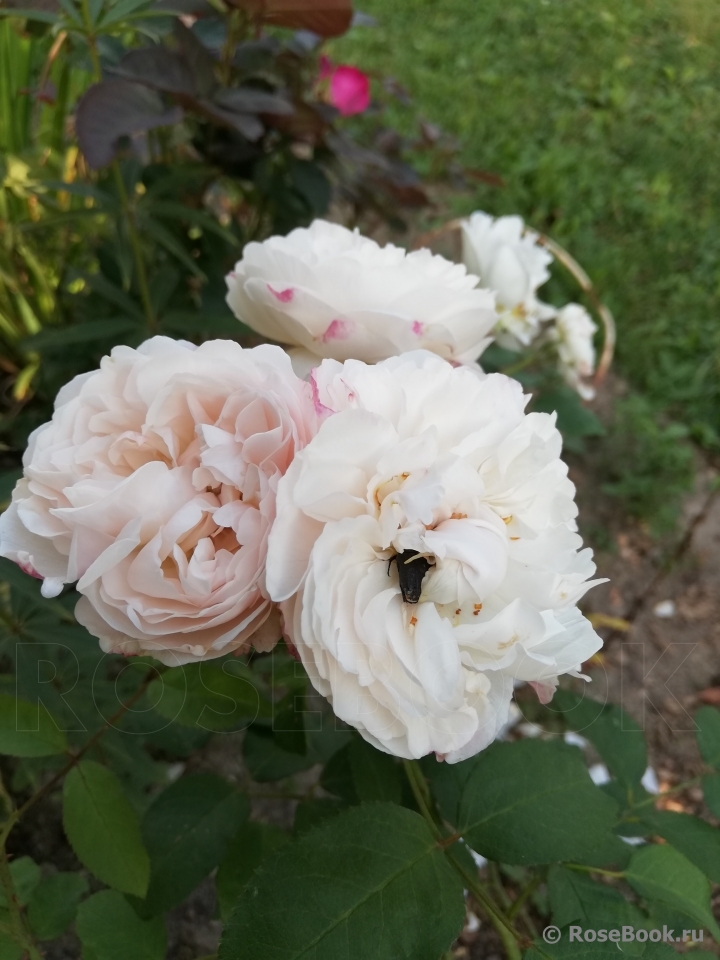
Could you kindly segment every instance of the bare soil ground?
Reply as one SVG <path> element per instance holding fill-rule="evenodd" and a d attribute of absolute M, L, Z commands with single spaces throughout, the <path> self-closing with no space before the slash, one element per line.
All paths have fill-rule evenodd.
<path fill-rule="evenodd" d="M 596 555 L 598 573 L 610 581 L 592 590 L 583 605 L 586 613 L 627 620 L 627 629 L 598 628 L 606 644 L 589 671 L 593 681 L 590 696 L 618 703 L 644 728 L 651 762 L 661 783 L 671 785 L 695 776 L 700 771 L 700 759 L 695 740 L 694 712 L 704 703 L 720 704 L 720 493 L 717 489 L 717 470 L 708 463 L 700 462 L 694 493 L 686 499 L 677 531 L 663 543 L 652 539 L 639 525 L 617 515 L 616 506 L 593 489 L 587 470 L 577 467 L 573 478 L 578 485 L 581 514 L 587 521 L 593 513 L 604 513 L 614 549 Z"/>

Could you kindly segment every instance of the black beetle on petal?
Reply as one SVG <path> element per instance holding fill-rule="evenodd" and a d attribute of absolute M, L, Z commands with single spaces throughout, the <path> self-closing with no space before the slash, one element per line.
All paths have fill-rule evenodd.
<path fill-rule="evenodd" d="M 418 603 L 421 593 L 424 576 L 431 565 L 427 558 L 412 550 L 407 550 L 395 555 L 388 560 L 388 575 L 389 577 L 391 564 L 395 562 L 397 567 L 399 583 L 402 596 L 404 602 L 414 604 Z"/>

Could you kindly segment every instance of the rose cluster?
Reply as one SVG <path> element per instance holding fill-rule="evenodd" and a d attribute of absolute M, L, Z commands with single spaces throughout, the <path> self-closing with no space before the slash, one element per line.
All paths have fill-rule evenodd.
<path fill-rule="evenodd" d="M 43 581 L 42 593 L 51 598 L 72 582 L 80 595 L 76 616 L 110 653 L 151 655 L 171 665 L 270 648 L 283 636 L 335 713 L 381 750 L 410 759 L 433 753 L 455 763 L 490 744 L 507 720 L 514 684 L 528 681 L 546 702 L 563 674 L 576 674 L 602 643 L 576 603 L 593 582 L 594 565 L 577 532 L 574 490 L 561 457 L 561 438 L 551 414 L 524 412 L 528 400 L 518 382 L 500 374 L 485 375 L 474 363 L 496 321 L 493 295 L 472 273 L 424 250 L 411 254 L 318 221 L 309 229 L 249 246 L 228 280 L 228 301 L 242 321 L 269 339 L 294 346 L 296 372 L 283 348 L 267 344 L 246 350 L 230 340 L 194 345 L 157 336 L 136 349 L 117 346 L 95 371 L 82 375 L 59 391 L 52 420 L 33 432 L 24 459 L 24 473 L 0 522 L 0 553 Z"/>
<path fill-rule="evenodd" d="M 553 255 L 541 244 L 539 235 L 526 227 L 520 216 L 505 216 L 495 219 L 479 210 L 461 223 L 463 259 L 468 269 L 479 276 L 482 282 L 496 292 L 498 319 L 494 331 L 498 343 L 507 349 L 519 351 L 534 343 L 540 348 L 545 342 L 555 348 L 559 370 L 565 381 L 587 399 L 594 397 L 593 387 L 585 381 L 595 372 L 595 353 L 593 340 L 597 327 L 584 307 L 571 302 L 560 309 L 542 302 L 538 296 L 538 288 L 551 278 L 548 268 L 553 262 Z"/>

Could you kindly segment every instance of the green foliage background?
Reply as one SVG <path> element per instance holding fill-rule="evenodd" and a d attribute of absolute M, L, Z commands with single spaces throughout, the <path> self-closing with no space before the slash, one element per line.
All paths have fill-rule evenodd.
<path fill-rule="evenodd" d="M 720 127 L 720 4 L 715 0 L 525 0 L 415 0 L 411 4 L 366 0 L 362 7 L 379 20 L 376 30 L 355 32 L 333 43 L 335 56 L 393 75 L 411 91 L 425 117 L 458 136 L 463 162 L 469 167 L 499 174 L 505 187 L 479 185 L 474 194 L 454 200 L 457 213 L 481 208 L 495 214 L 521 212 L 534 227 L 547 230 L 588 268 L 618 320 L 620 368 L 654 405 L 686 423 L 697 440 L 715 449 L 720 438 L 720 169 L 714 160 Z M 407 120 L 398 109 L 393 119 L 400 127 Z"/>
<path fill-rule="evenodd" d="M 548 707 L 535 706 L 541 737 L 496 743 L 477 756 L 452 766 L 427 756 L 419 764 L 381 754 L 324 710 L 304 710 L 309 680 L 281 646 L 248 665 L 234 657 L 182 668 L 103 655 L 94 640 L 72 621 L 67 600 L 42 601 L 37 584 L 4 559 L 0 564 L 0 653 L 17 673 L 0 677 L 0 785 L 5 819 L 0 818 L 0 957 L 37 960 L 51 941 L 71 930 L 83 960 L 163 960 L 167 954 L 166 916 L 211 877 L 224 929 L 216 960 L 283 960 L 311 956 L 319 960 L 447 960 L 465 917 L 464 892 L 500 937 L 507 960 L 578 960 L 597 950 L 661 960 L 677 956 L 653 931 L 672 929 L 673 946 L 688 929 L 720 941 L 711 905 L 712 886 L 720 881 L 720 830 L 700 818 L 659 808 L 641 783 L 648 761 L 642 729 L 620 709 L 563 688 Z M 711 814 L 720 816 L 720 711 L 705 706 L 696 714 L 704 796 Z M 52 820 L 61 809 L 66 848 L 38 863 L 17 847 L 22 821 L 32 812 Z M 215 737 L 232 735 L 250 777 L 241 789 L 225 771 L 193 772 L 192 758 Z M 263 822 L 251 802 L 260 793 L 281 801 L 297 800 L 292 830 Z M 640 936 L 601 948 L 569 942 L 569 925 L 609 932 L 630 924 Z M 601 788 L 591 781 L 584 753 L 562 741 L 567 730 L 581 735 L 606 765 L 611 779 Z M 549 945 L 538 934 L 550 922 L 563 930 L 562 940 Z M 297 776 L 321 765 L 318 779 Z M 40 666 L 58 665 L 51 681 Z M 74 867 L 57 871 L 53 856 Z M 621 837 L 641 838 L 641 846 L 628 845 Z M 479 875 L 476 855 L 488 859 Z"/>

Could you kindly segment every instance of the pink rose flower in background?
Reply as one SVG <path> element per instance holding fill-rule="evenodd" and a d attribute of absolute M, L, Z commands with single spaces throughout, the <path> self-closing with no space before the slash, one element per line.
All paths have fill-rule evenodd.
<path fill-rule="evenodd" d="M 43 595 L 55 597 L 66 583 L 76 582 L 82 596 L 76 607 L 77 620 L 99 639 L 104 651 L 128 655 L 149 654 L 171 666 L 255 648 L 268 649 L 280 638 L 280 624 L 264 587 L 268 532 L 274 520 L 277 484 L 297 453 L 317 431 L 311 386 L 294 376 L 288 356 L 279 347 L 264 345 L 246 351 L 233 341 L 209 341 L 200 346 L 157 336 L 135 349 L 119 345 L 98 369 L 75 378 L 57 396 L 53 418 L 32 434 L 24 459 L 24 475 L 15 488 L 12 503 L 0 519 L 0 554 L 18 563 L 27 572 L 43 578 Z"/>
<path fill-rule="evenodd" d="M 323 55 L 320 59 L 320 69 L 319 80 L 329 80 L 328 94 L 330 103 L 337 108 L 343 116 L 349 116 L 364 112 L 370 104 L 370 86 L 369 77 L 358 68 L 348 65 L 334 65 L 329 58 Z"/>

